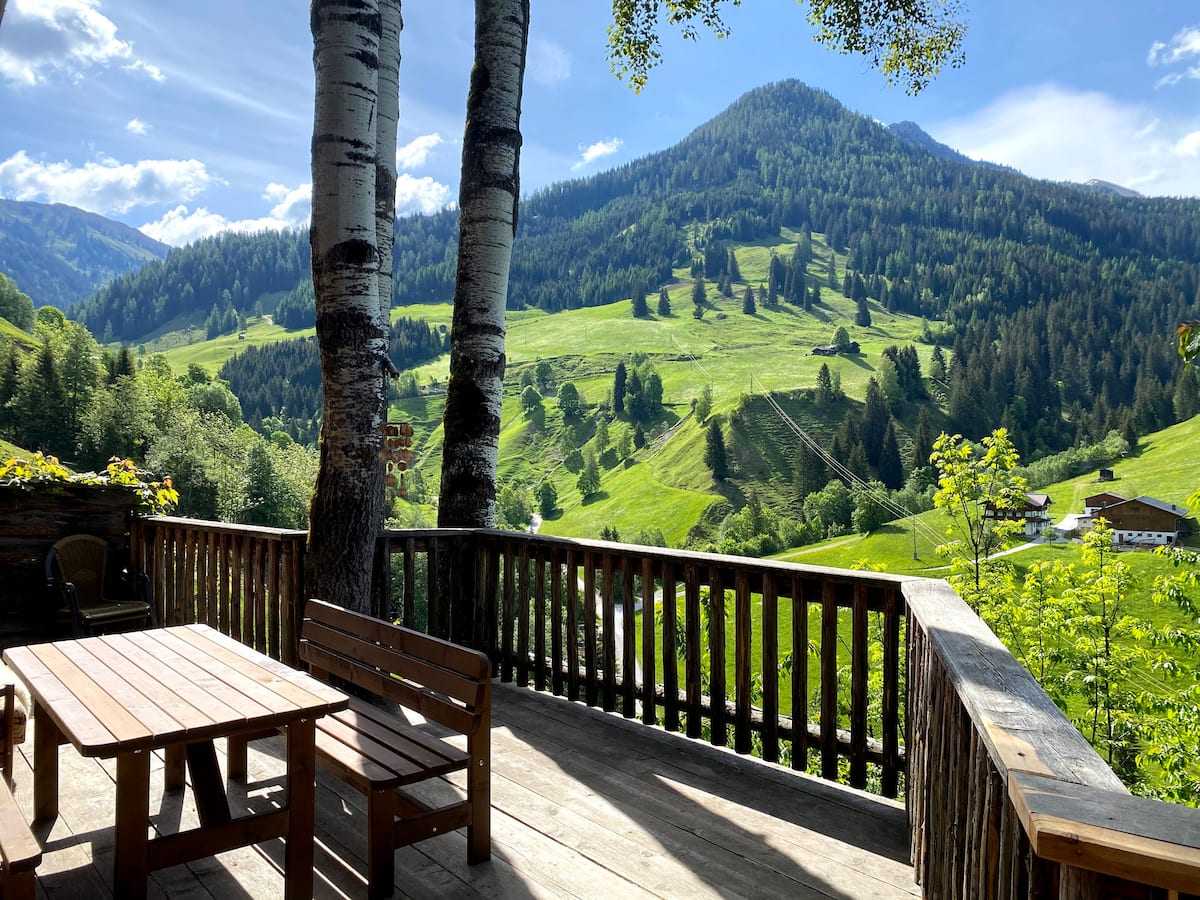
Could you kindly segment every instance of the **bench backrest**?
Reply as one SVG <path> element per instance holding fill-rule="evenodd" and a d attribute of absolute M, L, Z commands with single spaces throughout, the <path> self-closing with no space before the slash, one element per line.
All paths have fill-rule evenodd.
<path fill-rule="evenodd" d="M 485 654 L 312 598 L 306 604 L 298 654 L 315 677 L 327 679 L 334 676 L 397 703 L 460 733 L 473 734 L 488 711 L 490 700 L 490 661 Z"/>

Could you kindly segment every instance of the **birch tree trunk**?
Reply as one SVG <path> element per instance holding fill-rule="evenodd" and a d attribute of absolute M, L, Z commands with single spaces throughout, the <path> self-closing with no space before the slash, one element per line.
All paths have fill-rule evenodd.
<path fill-rule="evenodd" d="M 476 0 L 475 55 L 468 94 L 460 189 L 460 229 L 451 341 L 450 373 L 444 416 L 443 459 L 438 521 L 440 526 L 491 526 L 495 519 L 497 458 L 505 358 L 504 348 L 506 299 L 519 196 L 520 114 L 529 25 L 530 0 Z"/>
<path fill-rule="evenodd" d="M 390 314 L 393 286 L 393 256 L 397 175 L 396 163 L 397 130 L 399 110 L 399 93 L 398 74 L 400 59 L 400 34 L 402 30 L 401 0 L 380 0 L 381 28 L 376 125 L 376 164 L 375 209 L 376 243 L 379 261 L 377 286 L 380 309 L 385 328 L 390 327 Z"/>
<path fill-rule="evenodd" d="M 379 271 L 384 264 L 377 247 L 378 108 L 381 58 L 398 67 L 399 52 L 380 47 L 383 30 L 380 0 L 313 0 L 311 11 L 316 89 L 312 150 L 313 202 L 310 236 L 316 307 L 316 329 L 322 369 L 324 398 L 319 470 L 311 507 L 307 565 L 307 594 L 363 612 L 370 611 L 372 561 L 382 517 L 383 493 L 382 436 L 386 414 L 384 371 L 387 349 L 387 328 L 380 302 Z M 381 0 L 398 8 L 399 0 Z"/>

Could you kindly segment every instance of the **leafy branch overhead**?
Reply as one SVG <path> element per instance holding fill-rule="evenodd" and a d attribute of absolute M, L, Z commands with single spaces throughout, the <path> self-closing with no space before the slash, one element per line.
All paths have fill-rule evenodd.
<path fill-rule="evenodd" d="M 960 0 L 810 0 L 806 19 L 815 28 L 814 41 L 840 53 L 861 55 L 883 74 L 889 84 L 903 84 L 908 94 L 918 94 L 944 66 L 958 67 L 965 61 L 962 44 L 966 31 Z M 701 26 L 722 39 L 732 33 L 722 18 L 722 7 L 741 5 L 741 0 L 613 0 L 613 22 L 608 29 L 610 68 L 620 79 L 628 75 L 630 86 L 637 92 L 646 86 L 649 71 L 661 62 L 659 30 L 660 20 L 678 28 L 685 39 L 696 40 Z"/>
<path fill-rule="evenodd" d="M 1181 324 L 1176 331 L 1178 342 L 1178 352 L 1187 364 L 1193 364 L 1200 356 L 1200 321 L 1193 320 Z"/>

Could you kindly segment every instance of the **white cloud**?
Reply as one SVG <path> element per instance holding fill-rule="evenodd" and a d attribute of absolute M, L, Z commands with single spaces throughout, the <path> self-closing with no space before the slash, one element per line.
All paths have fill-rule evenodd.
<path fill-rule="evenodd" d="M 125 129 L 128 133 L 140 136 L 146 135 L 150 127 L 144 122 L 134 117 L 125 125 Z"/>
<path fill-rule="evenodd" d="M 1151 45 L 1146 62 L 1150 65 L 1169 65 L 1193 56 L 1200 57 L 1200 27 L 1185 27 L 1173 36 L 1169 42 L 1156 41 Z"/>
<path fill-rule="evenodd" d="M 530 78 L 536 83 L 545 86 L 551 86 L 570 79 L 572 58 L 569 52 L 558 45 L 540 38 L 531 41 L 528 53 L 528 70 Z"/>
<path fill-rule="evenodd" d="M 1196 130 L 1186 135 L 1177 142 L 1175 146 L 1179 155 L 1190 157 L 1200 157 L 1200 130 Z"/>
<path fill-rule="evenodd" d="M 450 202 L 450 188 L 446 185 L 436 181 L 427 176 L 418 178 L 406 173 L 401 173 L 397 179 L 396 194 L 396 212 L 401 215 L 413 213 L 433 213 L 445 207 Z"/>
<path fill-rule="evenodd" d="M 274 204 L 269 215 L 274 219 L 286 222 L 291 227 L 306 227 L 311 218 L 312 183 L 305 183 L 293 188 L 272 182 L 265 188 L 263 197 Z"/>
<path fill-rule="evenodd" d="M 107 157 L 77 167 L 67 162 L 50 163 L 32 159 L 22 150 L 5 160 L 0 161 L 0 193 L 13 199 L 63 203 L 103 214 L 124 213 L 138 206 L 191 200 L 218 181 L 208 173 L 203 163 L 194 159 L 141 160 L 135 163 L 121 163 Z"/>
<path fill-rule="evenodd" d="M 396 155 L 397 168 L 402 171 L 412 169 L 423 165 L 426 161 L 430 152 L 444 141 L 438 132 L 419 136 L 403 146 L 398 147 Z"/>
<path fill-rule="evenodd" d="M 169 245 L 180 246 L 224 231 L 251 232 L 307 227 L 311 214 L 312 185 L 307 183 L 293 187 L 271 182 L 263 191 L 262 198 L 273 204 L 267 216 L 232 220 L 205 207 L 190 208 L 185 204 L 180 204 L 169 210 L 160 219 L 141 225 L 140 231 Z M 417 178 L 405 173 L 398 177 L 396 200 L 398 214 L 435 212 L 448 205 L 450 189 L 428 177 Z"/>
<path fill-rule="evenodd" d="M 581 153 L 580 159 L 572 166 L 573 170 L 581 169 L 596 160 L 617 153 L 623 144 L 623 140 L 615 137 L 595 142 L 589 145 L 580 144 L 579 149 Z"/>
<path fill-rule="evenodd" d="M 939 123 L 929 129 L 937 139 L 974 158 L 1010 165 L 1034 177 L 1081 182 L 1096 178 L 1127 186 L 1146 194 L 1200 196 L 1200 169 L 1189 152 L 1196 144 L 1191 136 L 1200 128 L 1200 119 L 1174 119 L 1158 116 L 1139 106 L 1118 101 L 1102 93 L 1077 91 L 1052 84 L 1010 92 L 971 116 Z"/>
<path fill-rule="evenodd" d="M 0 76 L 17 83 L 32 85 L 44 79 L 50 72 L 59 71 L 77 79 L 86 68 L 119 60 L 131 60 L 126 68 L 141 69 L 158 81 L 163 75 L 158 69 L 133 58 L 131 44 L 118 38 L 115 23 L 99 11 L 97 0 L 11 0 L 4 17 L 4 42 L 0 52 Z"/>
<path fill-rule="evenodd" d="M 1148 66 L 1170 66 L 1200 57 L 1200 27 L 1185 27 L 1175 34 L 1169 42 L 1155 41 L 1148 52 L 1147 61 Z M 1156 89 L 1175 85 L 1186 79 L 1200 80 L 1200 65 L 1189 65 L 1182 71 L 1169 72 L 1158 79 L 1154 85 Z"/>
<path fill-rule="evenodd" d="M 139 230 L 158 241 L 174 246 L 181 246 L 225 231 L 254 232 L 268 230 L 280 230 L 291 227 L 291 223 L 271 217 L 232 221 L 203 207 L 192 210 L 182 203 L 165 213 L 159 220 L 142 225 Z"/>
<path fill-rule="evenodd" d="M 121 67 L 126 71 L 143 73 L 154 81 L 160 83 L 166 81 L 166 76 L 158 66 L 146 62 L 142 60 L 135 60 L 134 63 Z"/>

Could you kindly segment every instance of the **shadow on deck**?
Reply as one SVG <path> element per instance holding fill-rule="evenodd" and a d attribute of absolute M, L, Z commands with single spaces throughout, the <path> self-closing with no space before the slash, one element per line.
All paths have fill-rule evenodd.
<path fill-rule="evenodd" d="M 465 834 L 457 832 L 398 851 L 396 894 L 417 897 L 644 897 L 755 896 L 880 898 L 916 896 L 902 805 L 795 773 L 543 694 L 496 684 L 493 715 L 493 858 L 489 863 L 467 867 Z M 60 755 L 62 813 L 51 828 L 34 827 L 46 850 L 38 875 L 39 896 L 81 898 L 111 895 L 114 764 L 83 759 L 66 747 Z M 316 897 L 365 897 L 365 805 L 360 794 L 323 773 L 318 782 Z M 274 897 L 281 894 L 283 842 L 277 841 L 154 873 L 150 895 L 177 897 Z M 269 809 L 282 790 L 282 740 L 251 744 L 249 783 L 230 787 L 233 810 Z M 161 795 L 162 777 L 152 777 L 152 825 L 163 834 L 194 825 L 196 812 L 190 791 Z M 18 800 L 27 816 L 33 814 L 29 739 L 16 766 Z"/>

